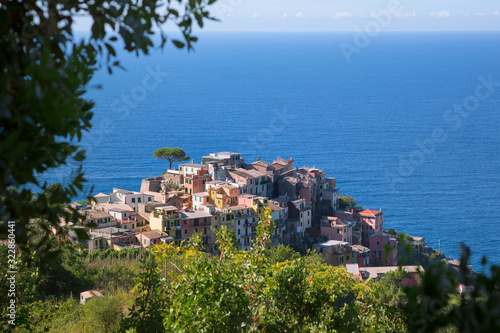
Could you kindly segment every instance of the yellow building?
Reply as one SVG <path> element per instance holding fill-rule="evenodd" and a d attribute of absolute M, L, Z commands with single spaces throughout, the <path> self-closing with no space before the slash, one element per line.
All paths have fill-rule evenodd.
<path fill-rule="evenodd" d="M 207 190 L 209 197 L 209 203 L 214 205 L 218 208 L 222 208 L 234 205 L 236 205 L 238 201 L 239 187 L 227 184 L 223 184 L 225 185 L 220 185 L 212 186 Z"/>
<path fill-rule="evenodd" d="M 167 233 L 167 234 L 175 239 L 175 243 L 179 245 L 181 241 L 182 237 L 181 232 L 181 222 L 182 218 L 177 208 L 173 206 L 166 206 L 162 207 L 158 207 L 150 213 L 150 230 L 156 230 Z"/>

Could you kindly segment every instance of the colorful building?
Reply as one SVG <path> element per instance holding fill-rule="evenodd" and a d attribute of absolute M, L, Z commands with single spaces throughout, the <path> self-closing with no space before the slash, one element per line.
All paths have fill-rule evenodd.
<path fill-rule="evenodd" d="M 328 265 L 335 266 L 343 265 L 352 263 L 352 249 L 349 243 L 340 241 L 331 240 L 326 242 L 314 244 L 313 249 L 316 253 L 321 254 Z"/>
<path fill-rule="evenodd" d="M 347 222 L 337 217 L 328 216 L 324 216 L 320 222 L 321 234 L 326 237 L 330 240 L 334 240 L 346 242 L 352 245 L 352 231 L 356 221 Z"/>
<path fill-rule="evenodd" d="M 362 245 L 371 248 L 369 245 L 369 237 L 374 234 L 383 232 L 383 224 L 384 220 L 382 211 L 376 211 L 367 209 L 357 213 L 361 222 L 362 241 Z"/>
<path fill-rule="evenodd" d="M 398 241 L 394 236 L 383 233 L 378 233 L 370 235 L 369 240 L 370 258 L 370 262 L 375 265 L 381 265 L 390 266 L 397 265 L 397 249 Z"/>

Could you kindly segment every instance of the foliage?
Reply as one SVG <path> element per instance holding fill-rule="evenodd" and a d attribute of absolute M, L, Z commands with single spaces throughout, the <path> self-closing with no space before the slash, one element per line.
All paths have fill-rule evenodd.
<path fill-rule="evenodd" d="M 110 333 L 119 331 L 122 314 L 122 308 L 123 304 L 121 299 L 117 297 L 107 296 L 102 297 L 91 297 L 86 303 L 84 307 L 84 322 L 91 332 L 97 332 Z"/>
<path fill-rule="evenodd" d="M 177 248 L 170 244 L 157 245 L 152 250 L 150 261 L 145 262 L 147 274 L 140 275 L 136 289 L 138 296 L 123 329 L 132 332 L 156 331 L 161 323 L 164 331 L 187 332 L 262 332 L 303 332 L 358 331 L 362 332 L 385 331 L 404 332 L 404 323 L 399 311 L 380 302 L 381 294 L 372 282 L 365 282 L 352 278 L 343 267 L 331 267 L 318 262 L 308 263 L 306 257 L 296 256 L 289 248 L 281 247 L 273 254 L 273 249 L 268 248 L 272 227 L 272 223 L 267 212 L 260 221 L 256 240 L 251 251 L 242 251 L 235 248 L 234 231 L 221 227 L 217 235 L 221 256 L 211 257 L 201 252 L 195 242 L 187 247 Z M 170 260 L 178 262 L 172 276 L 169 272 L 161 279 L 163 263 Z"/>
<path fill-rule="evenodd" d="M 411 278 L 411 273 L 410 273 L 400 268 L 398 270 L 386 273 L 384 277 L 379 281 L 378 287 L 380 288 L 380 292 L 383 297 L 382 301 L 390 306 L 394 306 L 402 304 L 402 302 L 406 300 L 404 289 L 405 286 L 403 281 L 406 279 Z"/>
<path fill-rule="evenodd" d="M 344 195 L 346 196 L 340 196 L 339 199 L 339 207 L 340 209 L 344 209 L 347 207 L 352 206 L 350 207 L 355 206 L 357 205 L 357 201 L 356 201 L 350 196 L 348 195 Z"/>
<path fill-rule="evenodd" d="M 153 154 L 156 159 L 164 159 L 168 161 L 169 161 L 169 169 L 171 169 L 174 162 L 180 162 L 189 160 L 189 156 L 187 156 L 185 152 L 180 148 L 178 147 L 173 148 L 167 147 L 163 147 L 165 148 L 160 148 L 156 150 Z"/>
<path fill-rule="evenodd" d="M 94 102 L 85 98 L 85 92 L 95 70 L 104 66 L 111 73 L 113 67 L 120 67 L 116 49 L 122 46 L 125 50 L 137 54 L 147 54 L 155 45 L 153 36 L 159 29 L 160 41 L 157 46 L 164 47 L 168 38 L 162 30 L 163 24 L 172 23 L 182 32 L 182 40 L 171 39 L 175 47 L 191 49 L 197 39 L 193 34 L 193 26 L 203 27 L 205 21 L 211 19 L 208 9 L 216 0 L 116 1 L 83 1 L 71 0 L 62 2 L 27 0 L 23 1 L 1 1 L 0 6 L 0 122 L 0 217 L 3 222 L 0 226 L 0 234 L 6 234 L 8 220 L 18 221 L 15 229 L 17 244 L 26 252 L 35 247 L 51 252 L 47 237 L 39 237 L 36 243 L 30 236 L 30 219 L 39 218 L 48 222 L 47 227 L 41 230 L 46 235 L 50 234 L 49 226 L 58 226 L 61 218 L 74 221 L 82 217 L 75 208 L 63 208 L 83 187 L 85 180 L 81 164 L 85 156 L 85 150 L 78 144 L 84 132 L 90 130 Z M 52 189 L 38 180 L 49 170 L 68 164 L 73 171 L 67 183 L 60 187 Z M 72 29 L 74 17 L 85 15 L 92 24 L 90 36 L 82 39 L 75 37 Z"/>
<path fill-rule="evenodd" d="M 177 184 L 171 183 L 167 183 L 167 188 L 171 190 L 179 190 L 180 186 Z"/>
<path fill-rule="evenodd" d="M 481 273 L 472 278 L 467 266 L 471 250 L 462 244 L 462 257 L 460 261 L 460 271 L 458 276 L 449 271 L 445 263 L 437 261 L 431 263 L 425 273 L 421 275 L 422 282 L 418 287 L 404 289 L 408 299 L 402 307 L 406 315 L 410 332 L 429 332 L 446 330 L 450 328 L 460 332 L 497 332 L 500 326 L 500 266 L 491 266 L 490 276 Z M 459 283 L 472 288 L 470 294 L 465 293 L 460 296 L 457 291 Z M 482 264 L 487 265 L 484 258 Z"/>

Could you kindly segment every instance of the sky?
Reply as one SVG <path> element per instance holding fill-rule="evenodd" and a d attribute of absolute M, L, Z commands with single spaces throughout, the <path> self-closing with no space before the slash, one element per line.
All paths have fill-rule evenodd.
<path fill-rule="evenodd" d="M 500 31 L 500 0 L 218 0 L 211 10 L 213 15 L 219 18 L 221 22 L 210 22 L 203 30 L 210 31 L 351 31 L 364 30 L 367 24 L 372 27 L 377 21 L 382 31 Z M 88 23 L 82 18 L 75 27 L 76 30 L 88 30 Z"/>

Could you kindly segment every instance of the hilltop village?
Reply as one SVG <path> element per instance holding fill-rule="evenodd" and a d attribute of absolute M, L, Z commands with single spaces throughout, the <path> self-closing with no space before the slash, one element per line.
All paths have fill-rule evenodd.
<path fill-rule="evenodd" d="M 393 235 L 384 232 L 384 215 L 381 210 L 363 209 L 360 205 L 339 208 L 339 196 L 335 178 L 328 177 L 323 170 L 315 167 L 295 167 L 293 159 L 278 158 L 270 163 L 259 159 L 247 164 L 239 153 L 219 152 L 202 157 L 201 163 L 179 163 L 177 168 L 166 171 L 162 176 L 142 180 L 140 192 L 116 189 L 110 194 L 99 193 L 92 204 L 73 203 L 86 217 L 86 223 L 92 223 L 97 227 L 87 228 L 91 239 L 83 241 L 83 246 L 90 251 L 136 247 L 146 248 L 158 244 L 172 242 L 180 246 L 183 241 L 187 242 L 195 234 L 200 233 L 206 253 L 218 254 L 216 233 L 224 226 L 234 231 L 238 249 L 250 249 L 256 235 L 256 226 L 268 209 L 274 222 L 271 246 L 282 244 L 307 249 L 312 249 L 323 256 L 327 264 L 335 266 L 345 265 L 357 275 L 359 268 L 373 266 L 397 266 L 398 239 Z M 413 238 L 416 243 L 423 244 L 424 238 Z"/>

